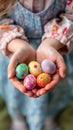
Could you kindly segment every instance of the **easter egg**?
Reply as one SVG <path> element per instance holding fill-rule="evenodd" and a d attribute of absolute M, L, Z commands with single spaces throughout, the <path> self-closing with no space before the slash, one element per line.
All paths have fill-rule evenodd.
<path fill-rule="evenodd" d="M 56 66 L 51 60 L 47 59 L 43 60 L 41 64 L 41 69 L 42 67 L 43 72 L 50 74 L 54 74 L 56 70 Z"/>
<path fill-rule="evenodd" d="M 42 73 L 41 65 L 36 61 L 31 61 L 28 66 L 29 70 L 30 73 L 37 77 L 38 75 Z"/>
<path fill-rule="evenodd" d="M 36 85 L 36 79 L 34 75 L 30 74 L 28 74 L 25 78 L 23 82 L 24 87 L 29 90 L 32 90 Z"/>
<path fill-rule="evenodd" d="M 16 77 L 19 79 L 24 79 L 27 74 L 28 74 L 28 66 L 24 63 L 20 63 L 22 64 L 17 65 L 15 72 L 16 73 Z"/>
<path fill-rule="evenodd" d="M 45 87 L 49 82 L 50 84 L 51 78 L 51 76 L 49 74 L 45 73 L 41 73 L 37 78 L 37 85 L 42 88 Z"/>

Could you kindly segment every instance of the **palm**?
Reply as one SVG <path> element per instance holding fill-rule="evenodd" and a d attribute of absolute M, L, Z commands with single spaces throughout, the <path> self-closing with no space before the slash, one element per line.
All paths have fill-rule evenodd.
<path fill-rule="evenodd" d="M 59 82 L 60 78 L 63 78 L 64 76 L 65 70 L 66 72 L 66 67 L 63 60 L 62 56 L 57 52 L 59 51 L 55 51 L 57 50 L 52 47 L 43 46 L 42 44 L 41 44 L 38 49 L 37 52 L 37 61 L 41 63 L 44 59 L 49 59 L 55 63 L 57 67 L 56 73 L 52 76 L 52 80 L 49 84 L 45 86 L 46 87 L 38 90 L 37 89 L 36 95 L 38 96 L 42 95 L 46 93 L 55 87 Z"/>
<path fill-rule="evenodd" d="M 29 96 L 32 97 L 33 96 L 33 92 L 25 90 L 27 89 L 25 87 L 24 89 L 23 83 L 16 78 L 15 73 L 15 68 L 18 63 L 24 63 L 28 64 L 30 61 L 35 60 L 35 50 L 34 49 L 30 47 L 31 48 L 27 48 L 27 50 L 23 49 L 16 51 L 12 56 L 10 62 L 8 66 L 8 75 L 10 73 L 11 74 L 9 78 L 14 86 L 23 93 L 24 93 Z"/>

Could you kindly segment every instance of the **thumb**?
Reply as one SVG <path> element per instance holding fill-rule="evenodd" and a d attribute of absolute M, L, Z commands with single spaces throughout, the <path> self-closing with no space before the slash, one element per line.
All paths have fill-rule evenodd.
<path fill-rule="evenodd" d="M 61 78 L 64 78 L 66 74 L 66 66 L 63 58 L 60 54 L 57 58 L 56 63 L 59 70 L 59 75 L 60 73 Z"/>
<path fill-rule="evenodd" d="M 13 55 L 10 60 L 8 67 L 8 78 L 10 79 L 14 77 L 15 75 L 15 69 L 18 62 L 17 63 L 17 59 L 15 55 Z"/>

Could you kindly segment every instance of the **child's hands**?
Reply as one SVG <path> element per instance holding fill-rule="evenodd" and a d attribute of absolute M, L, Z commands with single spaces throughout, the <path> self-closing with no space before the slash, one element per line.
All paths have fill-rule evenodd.
<path fill-rule="evenodd" d="M 63 58 L 59 52 L 57 50 L 63 47 L 62 46 L 61 44 L 60 47 L 58 43 L 54 43 L 54 45 L 51 39 L 49 45 L 48 40 L 46 40 L 41 44 L 40 45 L 36 53 L 35 51 L 27 42 L 17 39 L 13 41 L 11 41 L 13 42 L 8 45 L 8 50 L 12 52 L 13 54 L 10 61 L 8 68 L 8 76 L 14 86 L 18 89 L 23 93 L 30 97 L 35 97 L 35 98 L 40 96 L 46 93 L 51 89 L 57 85 L 61 77 L 62 79 L 65 75 L 66 68 Z M 18 80 L 15 75 L 15 69 L 17 64 L 20 63 L 24 63 L 28 64 L 29 62 L 33 60 L 37 60 L 40 64 L 44 59 L 49 59 L 53 61 L 56 65 L 58 69 L 57 70 L 53 77 L 51 82 L 43 88 L 39 89 L 35 88 L 31 91 L 27 91 L 25 87 L 24 89 L 23 83 Z M 34 58 L 36 57 L 37 59 Z M 14 41 L 14 45 L 13 43 Z"/>
<path fill-rule="evenodd" d="M 52 39 L 51 40 L 47 40 L 40 44 L 39 48 L 37 50 L 37 60 L 40 64 L 44 59 L 49 59 L 55 63 L 57 67 L 57 71 L 56 72 L 53 76 L 52 80 L 49 84 L 45 86 L 45 88 L 40 89 L 36 91 L 36 95 L 38 96 L 42 95 L 46 93 L 51 89 L 55 87 L 59 82 L 60 78 L 64 78 L 65 76 L 66 70 L 66 66 L 64 62 L 64 60 L 62 56 L 57 50 L 63 47 L 62 46 L 62 45 L 59 44 L 61 43 L 57 43 L 59 42 Z"/>
<path fill-rule="evenodd" d="M 26 90 L 23 85 L 22 82 L 17 79 L 15 75 L 15 69 L 17 64 L 20 63 L 24 63 L 28 64 L 30 61 L 35 60 L 35 51 L 27 42 L 22 40 L 17 39 L 15 40 L 10 43 L 9 42 L 8 49 L 8 50 L 12 52 L 13 54 L 10 60 L 8 67 L 8 77 L 11 81 L 13 85 L 23 93 L 24 93 L 29 96 L 32 97 L 33 97 L 33 92 L 29 91 Z"/>

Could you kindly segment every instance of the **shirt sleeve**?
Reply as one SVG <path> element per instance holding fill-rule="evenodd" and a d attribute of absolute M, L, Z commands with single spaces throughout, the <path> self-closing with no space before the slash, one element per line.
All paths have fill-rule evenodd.
<path fill-rule="evenodd" d="M 10 53 L 7 49 L 7 44 L 12 40 L 16 38 L 18 38 L 22 39 L 27 40 L 26 35 L 25 37 L 24 31 L 20 26 L 16 25 L 13 24 L 13 20 L 9 19 L 4 19 L 0 21 L 0 50 L 2 53 L 3 54 L 8 56 L 9 54 L 10 56 Z"/>
<path fill-rule="evenodd" d="M 44 32 L 45 32 L 42 38 L 42 40 L 43 40 L 49 37 L 59 40 L 60 42 L 61 43 L 65 45 L 66 45 L 67 48 L 66 48 L 68 51 L 69 53 L 73 48 L 73 0 L 67 0 L 66 8 L 65 9 L 65 13 L 61 14 L 60 17 L 61 18 L 56 18 L 47 23 L 44 27 Z"/>

